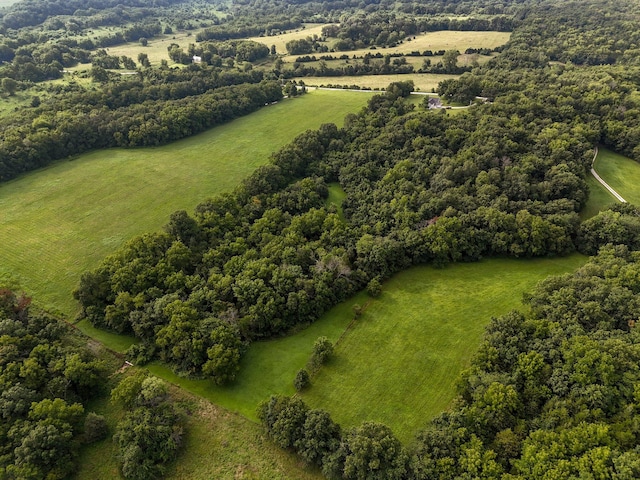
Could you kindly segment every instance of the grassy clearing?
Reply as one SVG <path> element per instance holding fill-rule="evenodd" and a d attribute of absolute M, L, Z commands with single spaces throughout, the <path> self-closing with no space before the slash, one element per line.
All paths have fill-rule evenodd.
<path fill-rule="evenodd" d="M 307 86 L 335 85 L 348 86 L 357 85 L 364 88 L 379 89 L 385 89 L 390 83 L 400 81 L 413 81 L 416 88 L 422 91 L 431 91 L 437 87 L 439 82 L 451 78 L 458 78 L 460 75 L 432 74 L 416 74 L 376 75 L 350 76 L 332 77 L 299 77 L 294 79 L 298 81 L 302 80 Z"/>
<path fill-rule="evenodd" d="M 181 209 L 191 210 L 207 197 L 231 189 L 260 165 L 266 163 L 271 153 L 292 140 L 298 134 L 326 122 L 341 124 L 346 113 L 358 111 L 367 101 L 368 95 L 362 93 L 314 91 L 303 97 L 283 101 L 247 116 L 193 137 L 158 148 L 132 149 L 115 149 L 92 152 L 29 174 L 0 186 L 0 242 L 3 246 L 0 256 L 0 278 L 6 278 L 36 298 L 40 305 L 71 317 L 78 311 L 71 294 L 81 273 L 96 266 L 106 256 L 134 236 L 161 228 L 173 211 Z"/>
<path fill-rule="evenodd" d="M 92 411 L 104 416 L 109 427 L 110 435 L 104 440 L 88 445 L 83 445 L 80 451 L 79 467 L 76 473 L 72 478 L 77 480 L 88 479 L 118 479 L 123 478 L 120 474 L 119 465 L 117 459 L 118 450 L 116 445 L 111 438 L 114 432 L 117 424 L 123 417 L 125 412 L 123 408 L 110 402 L 107 394 L 93 401 L 87 405 L 86 412 Z"/>
<path fill-rule="evenodd" d="M 520 295 L 548 275 L 569 272 L 585 262 L 585 256 L 575 255 L 567 258 L 526 260 L 496 259 L 477 263 L 453 265 L 444 269 L 418 267 L 399 274 L 384 284 L 382 296 L 374 300 L 362 292 L 337 306 L 309 327 L 287 337 L 252 344 L 244 357 L 238 379 L 231 386 L 217 387 L 207 380 L 184 379 L 173 374 L 167 366 L 155 363 L 148 366 L 151 372 L 190 392 L 255 421 L 257 404 L 272 394 L 293 395 L 293 380 L 298 370 L 304 367 L 311 355 L 313 344 L 319 336 L 326 336 L 334 342 L 338 341 L 336 358 L 313 379 L 313 387 L 302 395 L 310 404 L 330 411 L 338 421 L 348 427 L 369 419 L 382 421 L 392 426 L 405 442 L 429 419 L 445 409 L 453 397 L 455 382 L 475 349 L 490 318 L 520 306 Z M 365 314 L 349 329 L 355 304 L 367 305 Z"/>
<path fill-rule="evenodd" d="M 75 325 L 81 332 L 104 345 L 114 352 L 123 353 L 133 344 L 137 343 L 137 340 L 133 337 L 119 334 L 94 327 L 89 321 L 85 319 L 79 322 Z"/>
<path fill-rule="evenodd" d="M 308 480 L 324 478 L 319 471 L 307 467 L 293 454 L 281 449 L 265 437 L 260 426 L 242 417 L 225 411 L 205 401 L 201 401 L 196 404 L 196 410 L 187 423 L 187 433 L 184 449 L 178 460 L 170 467 L 164 478 L 180 480 L 206 480 L 213 479 L 228 480 L 241 479 Z"/>
<path fill-rule="evenodd" d="M 307 480 L 323 478 L 317 471 L 306 467 L 296 456 L 280 449 L 265 437 L 260 426 L 253 422 L 177 389 L 172 389 L 172 395 L 177 404 L 189 413 L 186 419 L 186 434 L 183 448 L 177 460 L 171 465 L 163 478 L 197 480 L 214 479 L 296 479 Z M 83 446 L 80 452 L 79 468 L 73 479 L 121 479 L 117 457 L 117 448 L 110 436 L 103 441 Z M 125 412 L 123 408 L 110 402 L 107 394 L 89 404 L 86 409 L 104 415 L 112 433 Z"/>
<path fill-rule="evenodd" d="M 125 44 L 109 47 L 105 49 L 108 54 L 118 56 L 127 56 L 137 62 L 138 54 L 143 53 L 147 54 L 152 65 L 158 66 L 163 59 L 168 61 L 170 65 L 175 64 L 168 56 L 168 46 L 173 43 L 177 44 L 186 51 L 189 44 L 196 44 L 196 31 L 180 31 L 169 35 L 160 35 L 148 40 L 147 46 L 143 46 L 138 42 L 130 42 Z"/>
<path fill-rule="evenodd" d="M 342 203 L 346 197 L 346 194 L 342 188 L 339 183 L 332 183 L 328 185 L 329 195 L 327 199 L 327 204 L 330 205 L 332 204 L 336 206 L 338 214 L 343 221 L 344 219 L 344 214 L 342 206 Z"/>
<path fill-rule="evenodd" d="M 447 408 L 454 396 L 454 386 L 462 370 L 469 365 L 470 358 L 480 342 L 485 327 L 491 318 L 521 306 L 521 295 L 547 276 L 571 271 L 586 262 L 586 257 L 577 254 L 566 258 L 523 260 L 495 259 L 474 263 L 452 265 L 443 269 L 427 267 L 414 268 L 397 275 L 383 285 L 383 293 L 378 299 L 369 299 L 364 313 L 336 346 L 335 358 L 322 368 L 302 397 L 309 405 L 325 409 L 344 427 L 354 426 L 366 420 L 380 421 L 392 427 L 402 441 L 407 442 L 430 419 Z M 349 313 L 343 309 L 329 312 L 328 317 L 337 318 Z"/>
<path fill-rule="evenodd" d="M 240 416 L 225 411 L 203 401 L 198 404 L 198 409 L 187 421 L 188 434 L 185 440 L 185 445 L 181 455 L 165 476 L 166 480 L 175 479 L 204 480 L 215 479 L 225 480 L 240 479 L 308 480 L 325 478 L 318 471 L 307 467 L 293 454 L 281 449 L 265 437 L 261 427 Z"/>
<path fill-rule="evenodd" d="M 611 151 L 605 148 L 600 147 L 598 153 L 594 166 L 595 169 L 602 178 L 628 202 L 636 204 L 640 204 L 640 190 L 637 185 L 640 185 L 640 164 L 629 158 Z M 617 200 L 607 192 L 609 196 L 609 200 L 606 204 L 618 202 Z"/>
<path fill-rule="evenodd" d="M 18 91 L 12 96 L 0 96 L 0 116 L 5 116 L 14 114 L 16 109 L 22 107 L 29 105 L 33 97 L 29 91 Z"/>

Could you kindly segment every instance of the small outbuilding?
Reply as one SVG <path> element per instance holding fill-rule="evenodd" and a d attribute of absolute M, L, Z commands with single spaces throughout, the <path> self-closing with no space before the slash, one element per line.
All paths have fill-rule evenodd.
<path fill-rule="evenodd" d="M 443 108 L 443 105 L 440 98 L 436 97 L 430 97 L 428 101 L 428 108 L 431 109 L 439 109 Z"/>

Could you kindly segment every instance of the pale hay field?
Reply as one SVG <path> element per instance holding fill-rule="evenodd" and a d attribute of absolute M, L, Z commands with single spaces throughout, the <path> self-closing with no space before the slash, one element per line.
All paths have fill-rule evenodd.
<path fill-rule="evenodd" d="M 164 59 L 168 61 L 171 66 L 174 62 L 169 59 L 168 52 L 168 48 L 172 43 L 176 43 L 186 51 L 190 43 L 196 44 L 196 30 L 192 31 L 182 31 L 167 35 L 160 35 L 148 40 L 148 45 L 145 47 L 138 42 L 134 42 L 106 48 L 105 50 L 111 55 L 120 56 L 125 55 L 137 62 L 138 53 L 146 53 L 152 65 L 157 66 Z"/>
<path fill-rule="evenodd" d="M 340 52 L 336 52 L 338 55 L 347 54 L 351 57 L 355 55 L 359 57 L 369 53 L 395 54 L 396 53 L 405 54 L 415 51 L 433 50 L 432 51 L 456 49 L 462 53 L 468 48 L 488 48 L 492 49 L 506 44 L 510 37 L 510 32 L 476 31 L 437 31 L 419 35 L 409 41 L 405 40 L 402 44 L 388 48 L 378 48 L 374 50 L 369 48 L 363 49 Z M 294 61 L 297 55 L 293 56 L 285 56 L 284 61 Z M 302 30 L 298 38 L 305 38 L 306 36 Z M 277 52 L 284 52 L 284 46 L 282 51 L 278 49 Z M 278 38 L 276 37 L 266 37 L 269 38 Z"/>
<path fill-rule="evenodd" d="M 414 74 L 390 75 L 374 75 L 352 76 L 330 77 L 304 77 L 296 78 L 297 81 L 302 80 L 308 86 L 333 85 L 357 85 L 361 87 L 376 89 L 385 89 L 390 83 L 400 81 L 413 81 L 416 88 L 422 91 L 430 92 L 433 89 L 437 88 L 439 82 L 446 79 L 460 77 L 457 75 L 421 74 Z"/>

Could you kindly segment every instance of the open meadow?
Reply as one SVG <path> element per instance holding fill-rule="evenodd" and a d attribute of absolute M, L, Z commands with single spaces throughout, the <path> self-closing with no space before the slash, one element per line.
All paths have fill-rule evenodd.
<path fill-rule="evenodd" d="M 120 45 L 109 47 L 105 49 L 108 54 L 116 56 L 127 56 L 137 61 L 138 55 L 141 53 L 147 54 L 150 62 L 153 66 L 158 66 L 163 59 L 168 61 L 171 66 L 174 62 L 169 58 L 168 51 L 168 47 L 172 44 L 177 44 L 186 51 L 190 43 L 196 44 L 195 31 L 180 31 L 167 35 L 162 35 L 149 39 L 147 45 L 143 46 L 138 42 L 130 42 Z"/>
<path fill-rule="evenodd" d="M 602 147 L 599 147 L 598 154 L 594 164 L 594 168 L 601 177 L 628 202 L 636 204 L 640 204 L 640 189 L 637 188 L 640 183 L 640 164 L 629 158 Z M 606 194 L 609 198 L 608 203 L 616 203 L 617 201 L 607 190 Z"/>
<path fill-rule="evenodd" d="M 337 422 L 346 428 L 371 420 L 388 424 L 402 441 L 409 442 L 424 423 L 446 409 L 455 395 L 455 384 L 479 345 L 485 328 L 491 318 L 521 307 L 521 296 L 547 276 L 570 272 L 582 265 L 588 258 L 575 254 L 566 258 L 520 260 L 508 259 L 494 259 L 473 263 L 454 264 L 442 269 L 418 267 L 400 273 L 384 283 L 381 297 L 368 299 L 363 313 L 336 346 L 334 358 L 312 379 L 312 385 L 301 397 L 311 406 L 329 411 Z M 322 321 L 345 314 L 345 309 L 328 312 Z"/>
<path fill-rule="evenodd" d="M 286 44 L 292 40 L 304 39 L 310 36 L 312 37 L 316 35 L 321 38 L 323 28 L 329 24 L 304 24 L 304 28 L 294 30 L 279 35 L 250 37 L 249 40 L 255 41 L 263 44 L 270 48 L 273 45 L 275 45 L 277 54 L 287 54 Z"/>
<path fill-rule="evenodd" d="M 316 480 L 323 478 L 318 470 L 305 466 L 295 455 L 279 448 L 266 437 L 261 427 L 249 420 L 178 389 L 172 389 L 172 397 L 189 413 L 186 419 L 186 434 L 182 452 L 174 462 L 169 465 L 167 473 L 162 477 L 168 480 L 206 480 L 214 478 L 222 480 L 245 479 Z M 120 475 L 116 445 L 109 435 L 105 440 L 81 447 L 79 469 L 72 478 L 77 480 L 92 479 L 99 480 L 125 478 Z M 105 416 L 112 432 L 124 413 L 121 406 L 109 402 L 106 396 L 91 402 L 88 409 Z"/>
<path fill-rule="evenodd" d="M 369 95 L 363 93 L 314 91 L 303 97 L 283 101 L 198 135 L 159 148 L 113 149 L 93 152 L 61 162 L 0 185 L 0 242 L 3 246 L 0 256 L 0 282 L 26 291 L 42 306 L 72 317 L 77 313 L 77 306 L 71 295 L 82 272 L 97 266 L 99 262 L 133 236 L 160 229 L 172 212 L 181 209 L 191 211 L 198 203 L 215 194 L 232 189 L 258 166 L 267 162 L 270 154 L 293 139 L 298 134 L 328 122 L 340 124 L 347 113 L 357 111 L 367 102 Z"/>
<path fill-rule="evenodd" d="M 429 32 L 414 36 L 416 39 L 406 40 L 394 47 L 384 48 L 370 48 L 353 50 L 341 52 L 337 52 L 337 54 L 347 54 L 351 57 L 354 55 L 361 57 L 368 53 L 373 54 L 377 53 L 388 54 L 406 54 L 416 51 L 422 52 L 426 50 L 432 51 L 457 49 L 462 53 L 469 48 L 487 48 L 492 49 L 507 43 L 510 37 L 510 32 L 480 31 L 458 31 L 446 30 L 444 31 Z M 284 57 L 285 61 L 294 61 L 298 55 L 289 55 Z M 302 34 L 302 39 L 306 36 Z"/>
<path fill-rule="evenodd" d="M 591 174 L 587 178 L 587 182 L 589 189 L 589 198 L 585 206 L 580 213 L 581 220 L 584 220 L 592 217 L 605 208 L 610 205 L 618 202 Z"/>

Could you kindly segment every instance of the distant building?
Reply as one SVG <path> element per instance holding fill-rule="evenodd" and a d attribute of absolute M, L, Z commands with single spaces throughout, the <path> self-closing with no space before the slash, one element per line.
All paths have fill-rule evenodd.
<path fill-rule="evenodd" d="M 436 97 L 430 97 L 428 101 L 428 108 L 431 109 L 439 109 L 443 108 L 443 106 L 440 98 Z"/>
<path fill-rule="evenodd" d="M 201 63 L 202 59 L 200 56 L 198 56 L 194 55 L 192 58 L 192 62 L 198 64 L 196 63 Z"/>

